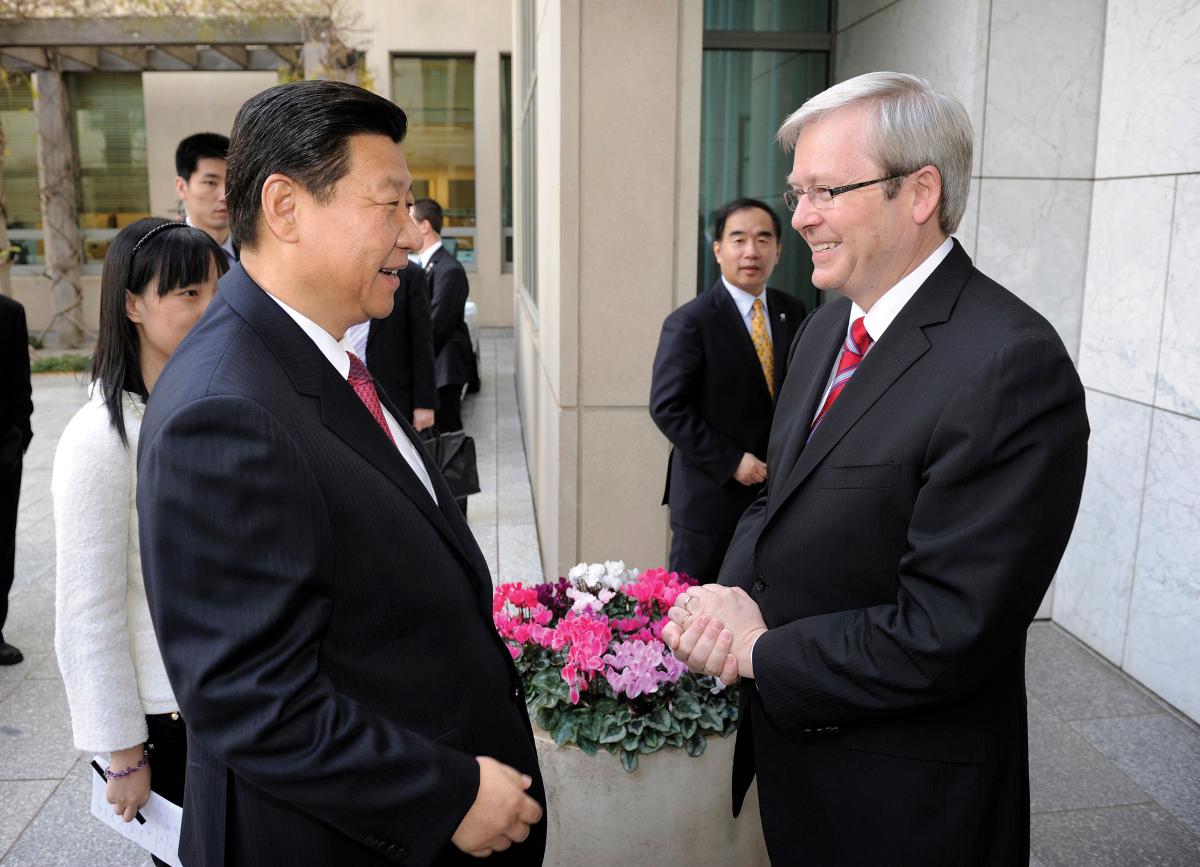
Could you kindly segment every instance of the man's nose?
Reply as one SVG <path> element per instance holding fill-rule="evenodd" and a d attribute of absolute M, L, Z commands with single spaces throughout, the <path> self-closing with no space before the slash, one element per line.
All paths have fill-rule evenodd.
<path fill-rule="evenodd" d="M 409 215 L 397 237 L 395 246 L 405 250 L 419 250 L 422 245 L 420 233 L 415 220 Z"/>
<path fill-rule="evenodd" d="M 792 215 L 791 226 L 797 233 L 803 235 L 804 229 L 819 224 L 821 220 L 820 213 L 812 204 L 807 194 L 800 194 L 796 208 Z"/>
<path fill-rule="evenodd" d="M 222 185 L 220 189 L 218 200 L 219 203 L 225 203 L 226 199 L 226 188 Z"/>

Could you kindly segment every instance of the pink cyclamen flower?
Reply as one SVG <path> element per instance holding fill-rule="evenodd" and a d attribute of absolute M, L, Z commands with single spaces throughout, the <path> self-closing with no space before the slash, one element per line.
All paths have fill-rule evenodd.
<path fill-rule="evenodd" d="M 675 683 L 687 667 L 671 655 L 662 644 L 637 640 L 615 643 L 611 651 L 602 658 L 606 664 L 605 677 L 615 695 L 623 694 L 632 699 L 642 695 L 655 693 L 662 683 Z"/>

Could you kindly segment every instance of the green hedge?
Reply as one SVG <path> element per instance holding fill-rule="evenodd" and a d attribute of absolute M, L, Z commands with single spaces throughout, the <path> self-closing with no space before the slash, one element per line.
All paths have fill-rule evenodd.
<path fill-rule="evenodd" d="M 91 369 L 91 360 L 90 356 L 67 354 L 39 358 L 31 361 L 31 373 L 60 372 L 84 372 Z"/>

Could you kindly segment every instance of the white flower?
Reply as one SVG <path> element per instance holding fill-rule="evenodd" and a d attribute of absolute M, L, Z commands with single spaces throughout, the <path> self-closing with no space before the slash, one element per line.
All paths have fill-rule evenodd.
<path fill-rule="evenodd" d="M 574 583 L 578 583 L 580 579 L 584 577 L 588 570 L 587 564 L 581 562 L 570 569 L 568 573 L 568 578 Z"/>
<path fill-rule="evenodd" d="M 625 565 L 623 561 L 618 560 L 616 561 L 606 561 L 604 564 L 605 575 L 602 581 L 605 586 L 615 590 L 620 588 L 622 584 L 627 581 Z"/>
<path fill-rule="evenodd" d="M 586 586 L 590 589 L 595 589 L 601 586 L 602 581 L 606 576 L 606 572 L 604 564 L 590 564 L 587 568 L 587 572 L 585 580 Z"/>
<path fill-rule="evenodd" d="M 598 612 L 602 606 L 603 602 L 594 595 L 583 590 L 571 587 L 566 589 L 566 595 L 573 600 L 572 610 L 578 612 L 589 610 Z"/>

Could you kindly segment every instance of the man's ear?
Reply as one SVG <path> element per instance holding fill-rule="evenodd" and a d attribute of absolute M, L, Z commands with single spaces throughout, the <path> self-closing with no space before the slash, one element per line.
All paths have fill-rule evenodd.
<path fill-rule="evenodd" d="M 915 222 L 919 225 L 923 225 L 937 215 L 942 196 L 942 181 L 939 169 L 932 165 L 926 165 L 913 173 L 913 194 L 912 215 Z"/>
<path fill-rule="evenodd" d="M 138 324 L 142 324 L 142 316 L 139 303 L 139 297 L 127 289 L 125 292 L 125 309 L 127 318 L 133 323 Z"/>
<path fill-rule="evenodd" d="M 187 184 L 186 180 L 180 176 L 176 176 L 175 185 L 177 196 L 181 201 L 186 200 Z"/>
<path fill-rule="evenodd" d="M 719 241 L 714 241 L 712 245 L 712 250 L 714 257 L 719 263 L 720 243 Z"/>
<path fill-rule="evenodd" d="M 292 179 L 282 173 L 273 173 L 265 180 L 261 192 L 262 220 L 271 233 L 284 243 L 295 243 L 298 239 L 297 213 L 298 201 L 298 186 Z"/>

